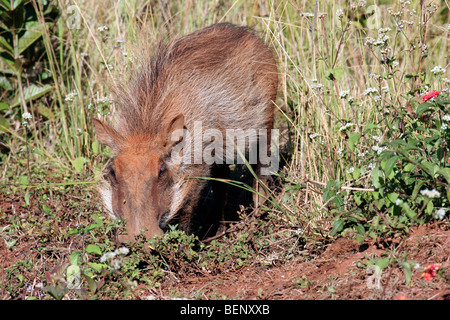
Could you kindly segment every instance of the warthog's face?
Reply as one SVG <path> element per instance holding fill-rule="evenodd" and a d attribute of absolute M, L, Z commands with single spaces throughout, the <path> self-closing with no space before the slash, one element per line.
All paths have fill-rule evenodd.
<path fill-rule="evenodd" d="M 162 229 L 174 213 L 171 212 L 172 208 L 173 194 L 179 167 L 171 162 L 170 155 L 172 148 L 176 142 L 180 141 L 182 137 L 177 138 L 175 142 L 171 140 L 173 130 L 183 129 L 183 117 L 179 116 L 169 123 L 161 134 L 151 137 L 144 135 L 132 135 L 122 136 L 112 128 L 98 120 L 94 119 L 98 138 L 101 143 L 110 146 L 116 155 L 108 168 L 107 176 L 110 183 L 110 195 L 106 196 L 107 205 L 116 217 L 126 219 L 126 234 L 119 236 L 119 241 L 132 240 L 143 231 L 145 236 L 150 238 L 163 233 Z"/>

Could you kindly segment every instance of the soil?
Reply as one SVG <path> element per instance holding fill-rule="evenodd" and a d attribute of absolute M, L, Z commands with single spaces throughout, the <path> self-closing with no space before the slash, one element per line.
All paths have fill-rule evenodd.
<path fill-rule="evenodd" d="M 174 292 L 178 292 L 180 297 L 188 298 L 213 299 L 227 298 L 240 299 L 314 300 L 323 299 L 431 299 L 435 300 L 450 299 L 450 290 L 449 281 L 442 277 L 437 277 L 426 283 L 422 276 L 423 268 L 431 264 L 440 264 L 443 269 L 450 270 L 450 229 L 439 222 L 414 228 L 406 238 L 392 240 L 388 248 L 380 248 L 373 244 L 359 245 L 355 240 L 340 238 L 330 245 L 320 254 L 310 260 L 300 258 L 277 265 L 255 268 L 245 268 L 237 272 L 227 272 L 217 276 L 167 280 L 163 285 L 158 298 L 168 298 Z M 378 284 L 373 271 L 368 273 L 370 262 L 383 257 L 405 257 L 414 263 L 412 270 L 412 279 L 407 286 L 403 268 L 394 262 L 381 272 Z"/>
<path fill-rule="evenodd" d="M 295 258 L 285 261 L 270 259 L 268 265 L 256 263 L 236 271 L 223 270 L 213 275 L 206 272 L 199 275 L 179 275 L 169 274 L 158 288 L 149 289 L 148 286 L 139 285 L 131 297 L 138 299 L 258 299 L 281 300 L 335 300 L 346 299 L 350 300 L 365 299 L 420 299 L 445 300 L 450 299 L 450 282 L 449 278 L 450 262 L 449 256 L 450 240 L 450 228 L 448 222 L 443 220 L 412 228 L 407 236 L 388 239 L 382 243 L 369 243 L 359 244 L 354 239 L 341 238 L 318 249 L 306 249 L 295 254 Z M 23 298 L 24 295 L 13 297 L 7 292 L 5 280 L 7 268 L 28 256 L 36 256 L 37 241 L 23 236 L 10 248 L 6 247 L 5 237 L 0 238 L 0 299 Z M 0 196 L 0 212 L 11 214 L 14 208 L 23 205 L 23 200 L 12 201 Z M 441 272 L 428 282 L 422 277 L 423 269 L 432 264 L 440 264 Z M 51 261 L 41 261 L 42 264 L 51 264 L 63 258 L 67 259 L 70 248 L 58 248 Z M 381 273 L 377 274 L 374 264 L 381 259 L 390 262 L 383 266 Z M 411 279 L 408 283 L 404 267 L 406 261 L 411 267 Z M 67 230 L 77 222 L 73 219 L 69 224 L 59 228 Z M 24 277 L 36 280 L 36 275 L 25 273 Z M 64 213 L 67 207 L 62 206 L 59 211 Z M 0 223 L 0 233 L 6 225 Z M 70 247 L 72 243 L 65 243 Z"/>

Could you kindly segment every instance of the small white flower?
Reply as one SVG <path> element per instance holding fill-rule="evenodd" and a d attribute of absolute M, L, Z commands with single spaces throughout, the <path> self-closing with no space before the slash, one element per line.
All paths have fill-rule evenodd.
<path fill-rule="evenodd" d="M 447 124 L 443 123 L 441 126 L 441 130 L 447 130 L 448 127 Z"/>
<path fill-rule="evenodd" d="M 441 75 L 445 73 L 446 71 L 446 69 L 445 69 L 440 66 L 435 66 L 434 68 L 429 71 L 435 75 Z"/>
<path fill-rule="evenodd" d="M 323 84 L 318 83 L 313 85 L 310 87 L 314 90 L 317 90 L 318 91 L 322 89 L 324 87 Z"/>
<path fill-rule="evenodd" d="M 109 98 L 105 96 L 106 97 L 99 98 L 97 102 L 100 103 L 108 103 L 110 102 Z"/>
<path fill-rule="evenodd" d="M 386 148 L 385 147 L 381 147 L 377 145 L 373 146 L 372 145 L 372 150 L 373 150 L 377 152 L 377 154 L 381 154 Z"/>
<path fill-rule="evenodd" d="M 414 25 L 414 21 L 402 20 L 401 21 L 402 24 L 407 24 L 409 26 L 413 26 Z"/>
<path fill-rule="evenodd" d="M 337 152 L 339 155 L 342 155 L 343 149 L 341 148 L 339 148 Z"/>
<path fill-rule="evenodd" d="M 39 288 L 40 289 L 44 288 L 44 286 L 42 282 L 40 282 L 36 284 L 35 287 L 35 288 Z"/>
<path fill-rule="evenodd" d="M 314 134 L 310 134 L 309 136 L 311 140 L 312 140 L 320 134 L 316 133 L 312 133 Z"/>
<path fill-rule="evenodd" d="M 379 38 L 374 42 L 373 41 L 373 45 L 378 46 L 383 46 L 387 45 L 389 39 L 389 35 L 388 37 L 387 35 L 383 33 L 384 34 L 379 34 Z"/>
<path fill-rule="evenodd" d="M 96 29 L 101 32 L 106 31 L 109 29 L 108 26 L 104 25 L 105 26 L 101 26 Z"/>
<path fill-rule="evenodd" d="M 26 120 L 31 120 L 32 118 L 32 114 L 28 112 L 24 112 L 26 113 L 23 113 L 22 118 Z"/>
<path fill-rule="evenodd" d="M 441 118 L 445 121 L 450 121 L 450 115 L 445 115 Z"/>
<path fill-rule="evenodd" d="M 348 122 L 350 123 L 346 123 L 343 127 L 342 125 L 339 129 L 339 131 L 343 131 L 350 127 L 354 125 L 355 124 Z"/>
<path fill-rule="evenodd" d="M 379 136 L 372 136 L 372 137 L 375 141 L 380 142 L 381 141 L 381 137 Z"/>
<path fill-rule="evenodd" d="M 65 102 L 66 101 L 70 102 L 74 100 L 74 97 L 78 95 L 76 92 L 71 92 L 67 94 L 65 98 Z"/>
<path fill-rule="evenodd" d="M 117 254 L 126 255 L 129 253 L 129 249 L 125 247 L 122 247 L 118 249 L 114 252 L 117 252 Z"/>
<path fill-rule="evenodd" d="M 138 285 L 138 284 L 136 280 L 130 281 L 132 280 L 128 280 L 127 283 L 127 287 L 131 288 L 132 290 L 136 288 Z"/>
<path fill-rule="evenodd" d="M 383 34 L 388 32 L 391 31 L 391 28 L 387 27 L 388 28 L 379 28 L 378 31 L 379 34 Z"/>
<path fill-rule="evenodd" d="M 341 9 L 337 9 L 336 14 L 336 15 L 338 19 L 342 19 L 342 18 L 344 15 L 344 11 Z"/>
<path fill-rule="evenodd" d="M 374 38 L 370 37 L 366 37 L 364 43 L 365 46 L 369 45 L 373 45 L 374 44 L 376 40 Z"/>
<path fill-rule="evenodd" d="M 395 205 L 399 206 L 402 202 L 403 201 L 399 198 L 397 198 L 395 202 Z"/>
<path fill-rule="evenodd" d="M 377 166 L 373 163 L 369 163 L 368 168 L 368 169 L 372 170 Z"/>
<path fill-rule="evenodd" d="M 391 47 L 387 47 L 387 48 L 380 50 L 380 53 L 384 55 L 389 55 L 389 53 L 390 53 L 392 49 Z"/>
<path fill-rule="evenodd" d="M 426 189 L 420 191 L 421 194 L 430 198 L 439 198 L 440 196 L 440 192 L 434 189 L 430 190 Z"/>
<path fill-rule="evenodd" d="M 100 259 L 101 264 L 102 263 L 105 263 L 106 261 L 111 260 L 116 256 L 116 253 L 114 252 L 106 252 L 108 253 L 103 254 Z"/>
<path fill-rule="evenodd" d="M 395 17 L 398 17 L 402 15 L 403 13 L 403 11 L 394 12 L 392 8 L 388 8 L 388 13 Z"/>
<path fill-rule="evenodd" d="M 108 252 L 102 255 L 100 259 L 101 264 L 102 263 L 106 263 L 107 261 L 113 270 L 119 270 L 123 262 L 123 258 L 119 256 L 121 256 L 121 255 L 125 256 L 129 253 L 129 249 L 125 247 L 122 247 L 117 249 L 113 252 Z"/>
<path fill-rule="evenodd" d="M 441 220 L 445 217 L 446 212 L 445 208 L 440 208 L 435 214 L 435 218 Z"/>
<path fill-rule="evenodd" d="M 113 259 L 110 264 L 112 265 L 110 266 L 114 269 L 112 270 L 119 270 L 121 265 L 121 260 L 115 259 Z"/>
<path fill-rule="evenodd" d="M 354 172 L 354 167 L 350 167 L 346 172 L 346 173 L 350 174 Z"/>
<path fill-rule="evenodd" d="M 378 93 L 378 90 L 377 89 L 373 87 L 371 87 L 367 88 L 364 92 L 365 97 L 366 96 L 372 93 Z"/>
<path fill-rule="evenodd" d="M 339 94 L 339 98 L 342 99 L 346 98 L 349 94 L 349 90 L 342 90 Z"/>
<path fill-rule="evenodd" d="M 375 73 L 370 73 L 369 75 L 369 79 L 377 80 L 381 80 L 382 76 Z"/>

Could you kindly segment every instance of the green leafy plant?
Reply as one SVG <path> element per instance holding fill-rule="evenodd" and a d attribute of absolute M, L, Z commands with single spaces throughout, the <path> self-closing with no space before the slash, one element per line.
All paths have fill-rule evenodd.
<path fill-rule="evenodd" d="M 361 241 L 368 236 L 375 239 L 381 235 L 385 236 L 397 232 L 407 232 L 412 224 L 423 224 L 433 219 L 442 219 L 447 213 L 450 201 L 450 144 L 450 110 L 447 106 L 450 102 L 447 96 L 443 95 L 431 101 L 425 101 L 417 105 L 415 112 L 411 112 L 411 108 L 405 108 L 393 117 L 389 115 L 384 120 L 387 130 L 385 141 L 372 146 L 372 150 L 366 153 L 366 164 L 360 167 L 366 168 L 371 167 L 370 173 L 367 177 L 375 189 L 368 191 L 355 191 L 352 198 L 356 205 L 351 209 L 345 208 L 343 197 L 346 193 L 340 190 L 339 184 L 335 187 L 336 182 L 329 182 L 323 196 L 325 200 L 334 204 L 335 208 L 333 212 L 338 218 L 334 221 L 332 233 L 341 233 L 347 230 L 353 230 Z M 366 126 L 365 131 L 358 137 L 370 137 L 376 134 L 381 135 L 374 126 Z"/>
<path fill-rule="evenodd" d="M 372 181 L 378 192 L 379 198 L 378 207 L 386 206 L 391 214 L 403 215 L 412 221 L 423 223 L 434 217 L 442 218 L 448 209 L 450 200 L 450 164 L 449 160 L 450 152 L 450 131 L 448 127 L 450 118 L 450 109 L 446 107 L 450 102 L 447 96 L 431 102 L 424 102 L 419 104 L 414 115 L 410 117 L 405 111 L 402 115 L 404 126 L 397 139 L 393 139 L 384 144 L 385 150 L 379 155 L 380 165 L 372 171 Z M 397 122 L 402 121 L 397 118 Z"/>
<path fill-rule="evenodd" d="M 58 16 L 58 11 L 56 6 L 47 1 L 41 1 L 37 2 L 28 0 L 11 1 L 3 0 L 0 3 L 0 57 L 9 69 L 0 70 L 0 86 L 9 92 L 13 93 L 14 86 L 15 82 L 19 88 L 10 100 L 9 107 L 15 107 L 20 104 L 25 105 L 27 101 L 38 98 L 51 90 L 52 85 L 40 85 L 33 83 L 24 88 L 22 87 L 24 71 L 29 70 L 38 62 L 38 58 L 45 53 L 43 41 L 43 35 L 46 29 L 52 28 L 54 24 L 54 19 Z M 39 21 L 39 15 L 37 6 L 43 6 L 43 10 L 42 14 L 45 22 Z M 8 108 L 5 102 L 2 109 Z M 24 113 L 27 109 L 25 106 Z"/>

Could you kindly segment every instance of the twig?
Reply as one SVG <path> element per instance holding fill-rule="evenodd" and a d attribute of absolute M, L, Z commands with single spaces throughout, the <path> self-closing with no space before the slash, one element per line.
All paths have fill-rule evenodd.
<path fill-rule="evenodd" d="M 386 290 L 392 275 L 394 267 L 398 265 L 398 263 L 395 263 L 395 266 L 392 266 L 388 275 L 388 276 L 385 286 L 384 285 L 382 293 L 380 299 L 380 300 L 384 300 L 383 299 L 385 295 Z"/>
<path fill-rule="evenodd" d="M 200 241 L 202 243 L 206 243 L 211 242 L 211 241 L 219 238 L 230 232 L 228 229 L 227 230 L 219 234 L 214 235 L 216 236 L 209 237 L 205 239 Z"/>
<path fill-rule="evenodd" d="M 200 241 L 202 243 L 206 243 L 211 242 L 211 241 L 219 238 L 225 235 L 234 231 L 235 231 L 237 225 L 238 227 L 239 223 L 236 223 L 231 227 L 220 233 L 213 236 L 212 236 Z"/>
<path fill-rule="evenodd" d="M 347 186 L 343 186 L 339 188 L 345 190 L 357 191 L 361 191 L 372 192 L 376 190 L 372 188 L 363 188 Z M 307 182 L 320 185 L 322 186 L 326 186 L 326 183 L 316 181 L 309 179 L 308 178 Z"/>

